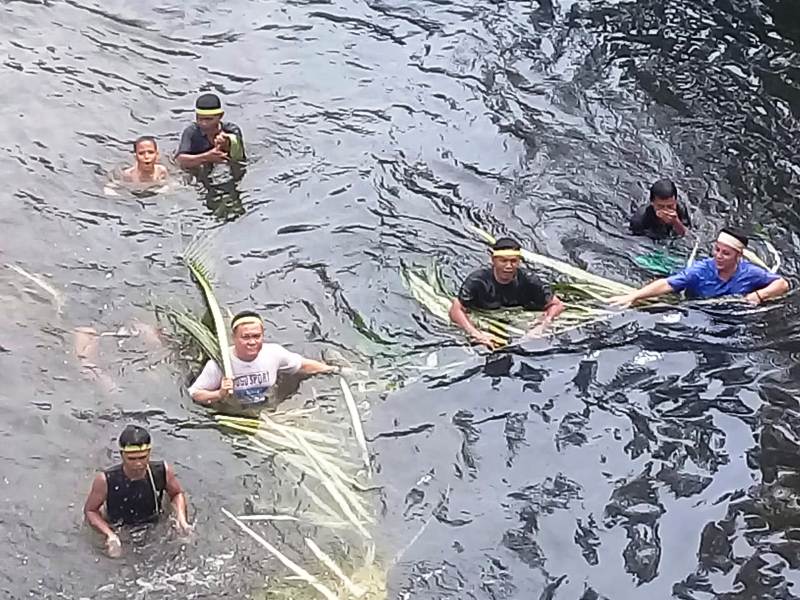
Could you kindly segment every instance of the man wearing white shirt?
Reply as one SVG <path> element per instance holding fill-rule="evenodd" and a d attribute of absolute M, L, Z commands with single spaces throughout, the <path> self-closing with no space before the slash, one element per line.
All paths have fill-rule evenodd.
<path fill-rule="evenodd" d="M 215 360 L 209 360 L 196 380 L 188 389 L 193 400 L 199 404 L 210 405 L 227 399 L 231 395 L 244 407 L 251 406 L 265 402 L 267 394 L 276 381 L 279 373 L 312 375 L 322 373 L 335 373 L 340 369 L 315 360 L 308 359 L 277 344 L 263 344 L 264 326 L 259 315 L 252 311 L 245 311 L 236 315 L 232 320 L 233 346 L 229 348 L 233 379 L 225 378 L 222 369 Z"/>

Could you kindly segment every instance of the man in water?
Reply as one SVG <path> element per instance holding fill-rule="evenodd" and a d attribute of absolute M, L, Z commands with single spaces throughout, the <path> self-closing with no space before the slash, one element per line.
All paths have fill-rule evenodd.
<path fill-rule="evenodd" d="M 491 266 L 479 269 L 470 274 L 463 283 L 457 297 L 453 300 L 449 313 L 451 320 L 466 332 L 475 341 L 493 349 L 494 343 L 491 335 L 478 329 L 469 318 L 467 309 L 491 310 L 508 307 L 521 307 L 531 310 L 542 310 L 544 314 L 530 333 L 535 335 L 542 332 L 564 309 L 563 304 L 539 278 L 528 270 L 520 268 L 522 257 L 520 244 L 510 238 L 499 238 L 492 248 Z"/>
<path fill-rule="evenodd" d="M 638 301 L 663 295 L 672 292 L 686 291 L 688 298 L 711 298 L 734 295 L 743 295 L 750 304 L 757 305 L 785 294 L 789 288 L 788 282 L 783 278 L 756 265 L 743 258 L 743 253 L 748 243 L 748 238 L 739 231 L 726 228 L 721 231 L 714 246 L 713 257 L 695 262 L 693 265 L 672 276 L 654 281 L 634 292 L 608 299 L 612 305 L 627 307 Z"/>
<path fill-rule="evenodd" d="M 182 169 L 189 169 L 231 161 L 242 162 L 245 158 L 243 137 L 240 128 L 232 122 L 223 122 L 224 111 L 219 96 L 207 92 L 196 99 L 196 121 L 184 129 L 175 160 Z"/>
<path fill-rule="evenodd" d="M 684 206 L 677 201 L 677 189 L 674 183 L 668 179 L 661 179 L 653 184 L 650 189 L 650 203 L 645 207 L 641 207 L 633 216 L 630 221 L 631 232 L 637 235 L 645 235 L 654 239 L 660 239 L 678 236 L 684 236 L 691 225 L 688 213 Z"/>
<path fill-rule="evenodd" d="M 123 181 L 140 184 L 144 184 L 163 183 L 166 179 L 168 174 L 166 168 L 159 163 L 160 156 L 155 138 L 151 136 L 140 136 L 134 143 L 135 164 L 123 171 L 122 176 Z"/>
<path fill-rule="evenodd" d="M 191 530 L 187 517 L 187 501 L 182 489 L 171 467 L 165 461 L 150 461 L 151 441 L 150 435 L 144 428 L 134 425 L 128 425 L 118 438 L 122 462 L 96 475 L 84 507 L 85 519 L 93 528 L 106 537 L 106 550 L 111 557 L 118 557 L 121 553 L 121 542 L 111 525 L 136 525 L 157 521 L 163 511 L 162 503 L 164 491 L 168 493 L 178 528 L 183 534 Z"/>
<path fill-rule="evenodd" d="M 231 395 L 245 408 L 256 406 L 266 402 L 266 395 L 275 383 L 279 373 L 312 375 L 317 374 L 339 372 L 339 367 L 333 366 L 314 360 L 305 358 L 274 343 L 264 344 L 264 328 L 263 321 L 257 313 L 252 311 L 245 311 L 237 314 L 232 320 L 233 346 L 229 349 L 233 379 L 225 378 L 222 368 L 213 360 L 209 360 L 196 380 L 188 389 L 193 400 L 199 404 L 210 405 L 228 399 Z"/>

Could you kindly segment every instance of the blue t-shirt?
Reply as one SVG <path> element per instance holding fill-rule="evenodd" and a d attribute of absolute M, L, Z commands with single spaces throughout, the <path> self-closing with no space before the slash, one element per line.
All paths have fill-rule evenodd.
<path fill-rule="evenodd" d="M 724 281 L 719 277 L 717 268 L 713 259 L 709 258 L 696 262 L 691 266 L 674 275 L 667 278 L 667 282 L 675 292 L 686 291 L 687 296 L 695 298 L 711 298 L 734 295 L 745 295 L 754 291 L 762 289 L 780 277 L 744 259 L 740 260 L 735 272 L 729 280 Z"/>

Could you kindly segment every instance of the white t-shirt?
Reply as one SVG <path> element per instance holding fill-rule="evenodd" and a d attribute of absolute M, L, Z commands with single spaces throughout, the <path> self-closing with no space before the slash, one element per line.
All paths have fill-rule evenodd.
<path fill-rule="evenodd" d="M 277 344 L 264 344 L 256 358 L 251 361 L 244 361 L 236 357 L 233 346 L 229 349 L 233 376 L 234 396 L 243 404 L 252 404 L 264 401 L 269 388 L 275 383 L 279 372 L 296 373 L 301 367 L 303 359 L 301 355 L 291 352 Z M 189 388 L 189 393 L 193 395 L 196 390 L 206 390 L 213 391 L 220 388 L 224 372 L 214 360 L 209 360 L 196 380 Z"/>

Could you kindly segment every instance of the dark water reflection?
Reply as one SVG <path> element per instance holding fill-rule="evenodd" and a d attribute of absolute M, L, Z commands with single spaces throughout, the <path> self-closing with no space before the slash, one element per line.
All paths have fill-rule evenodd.
<path fill-rule="evenodd" d="M 0 271 L 0 363 L 3 373 L 0 473 L 0 593 L 8 598 L 240 598 L 276 566 L 222 521 L 219 506 L 238 511 L 282 493 L 268 463 L 234 451 L 180 392 L 187 373 L 170 349 L 153 348 L 144 338 L 103 337 L 98 363 L 120 389 L 112 392 L 82 377 L 72 347 L 72 328 L 85 325 L 112 333 L 137 321 L 155 325 L 154 305 L 194 306 L 196 296 L 176 255 L 199 228 L 218 228 L 213 247 L 219 292 L 232 309 L 255 306 L 264 312 L 274 337 L 311 356 L 336 347 L 383 379 L 406 383 L 401 391 L 374 397 L 368 426 L 383 486 L 378 535 L 393 598 L 796 598 L 800 429 L 796 300 L 744 314 L 736 305 L 619 314 L 612 322 L 487 358 L 463 353 L 453 332 L 422 311 L 403 287 L 399 266 L 437 262 L 451 282 L 484 259 L 483 248 L 463 231 L 468 223 L 521 236 L 530 247 L 607 276 L 633 281 L 646 279 L 631 258 L 653 244 L 627 237 L 624 220 L 651 180 L 663 174 L 677 179 L 705 244 L 721 224 L 741 224 L 774 240 L 790 277 L 797 271 L 800 176 L 798 151 L 800 8 L 791 0 L 491 3 L 373 1 L 344 4 L 305 2 L 149 3 L 68 1 L 5 3 L 0 7 L 4 93 L 2 260 L 41 274 L 63 295 L 63 309 L 8 268 Z M 190 492 L 198 531 L 188 542 L 151 533 L 120 563 L 102 559 L 81 525 L 80 507 L 93 469 L 110 463 L 120 426 L 131 420 L 146 423 Z M 165 156 L 172 152 L 199 89 L 215 89 L 226 97 L 229 118 L 243 127 L 251 161 L 242 179 L 186 183 L 158 197 L 104 197 L 105 175 L 129 158 L 129 141 L 144 131 L 158 136 Z M 335 382 L 303 383 L 298 400 L 335 394 Z M 418 370 L 433 350 L 442 364 L 467 361 L 455 368 Z M 432 516 L 422 536 L 399 557 L 413 535 Z"/>

